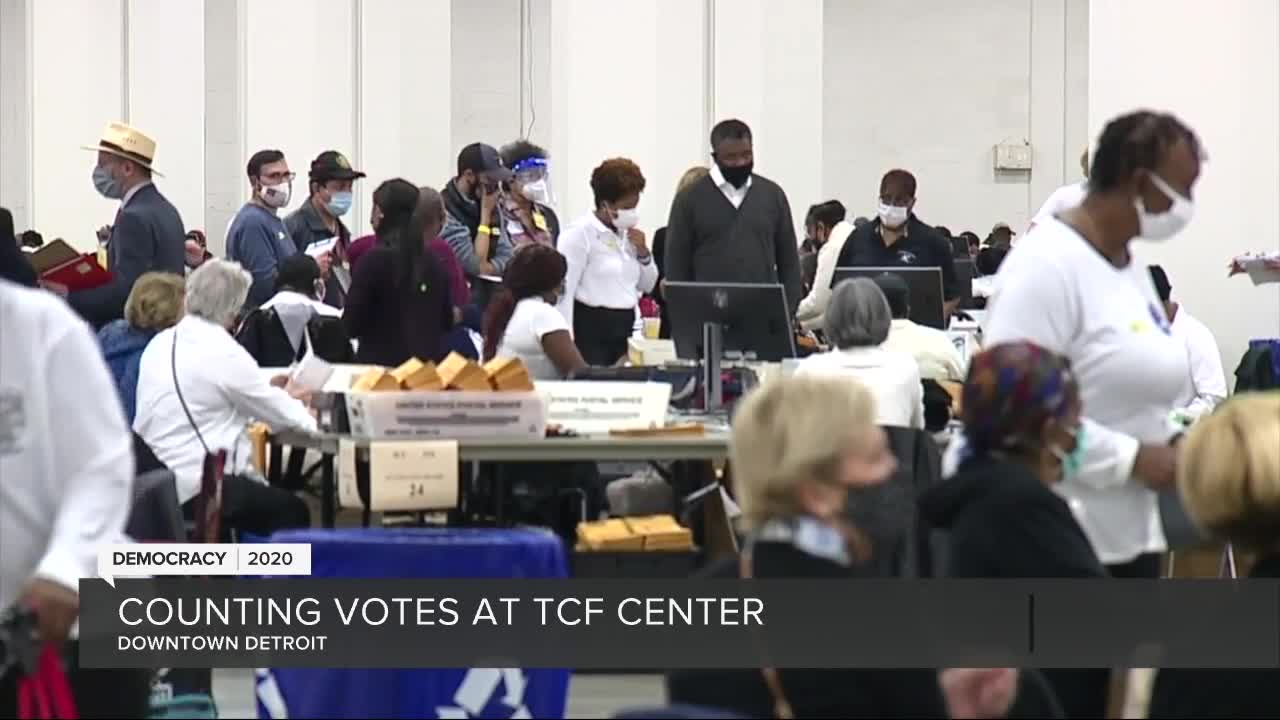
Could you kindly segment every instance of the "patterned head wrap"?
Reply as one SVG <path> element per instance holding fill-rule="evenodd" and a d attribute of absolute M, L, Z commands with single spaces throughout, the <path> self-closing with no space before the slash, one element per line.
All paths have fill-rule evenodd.
<path fill-rule="evenodd" d="M 1045 421 L 1064 417 L 1078 401 L 1078 388 L 1068 360 L 1026 341 L 993 346 L 972 359 L 963 392 L 961 417 L 967 442 L 972 452 L 1014 449 L 1036 443 Z"/>

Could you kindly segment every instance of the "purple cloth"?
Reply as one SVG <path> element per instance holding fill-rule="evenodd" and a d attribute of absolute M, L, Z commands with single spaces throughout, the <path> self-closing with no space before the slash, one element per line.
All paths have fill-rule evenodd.
<path fill-rule="evenodd" d="M 425 248 L 434 254 L 442 265 L 449 279 L 451 301 L 455 307 L 466 307 L 470 298 L 470 291 L 461 265 L 448 243 L 438 237 L 426 243 Z M 348 250 L 348 259 L 352 273 L 360 258 L 376 244 L 376 235 L 367 235 L 353 241 Z"/>

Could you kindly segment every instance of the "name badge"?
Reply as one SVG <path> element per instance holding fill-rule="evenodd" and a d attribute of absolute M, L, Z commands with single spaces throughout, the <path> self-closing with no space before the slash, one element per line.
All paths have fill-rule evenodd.
<path fill-rule="evenodd" d="M 543 215 L 538 212 L 534 212 L 532 216 L 535 227 L 540 231 L 548 231 L 548 225 Z"/>

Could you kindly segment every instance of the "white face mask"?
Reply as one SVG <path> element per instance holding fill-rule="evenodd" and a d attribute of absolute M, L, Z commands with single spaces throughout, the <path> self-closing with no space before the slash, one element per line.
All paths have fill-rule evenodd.
<path fill-rule="evenodd" d="M 522 194 L 528 199 L 539 204 L 546 205 L 550 205 L 550 193 L 545 179 L 541 179 L 530 183 L 523 184 L 521 187 Z"/>
<path fill-rule="evenodd" d="M 263 185 L 261 191 L 261 196 L 265 204 L 271 207 L 279 209 L 288 205 L 291 194 L 291 184 L 283 182 L 276 185 Z"/>
<path fill-rule="evenodd" d="M 898 228 L 907 222 L 910 210 L 906 207 L 899 207 L 880 202 L 878 206 L 878 215 L 883 225 L 890 228 Z"/>
<path fill-rule="evenodd" d="M 1139 238 L 1151 241 L 1162 241 L 1167 240 L 1177 234 L 1187 226 L 1194 215 L 1194 203 L 1175 190 L 1153 172 L 1150 176 L 1152 182 L 1172 203 L 1169 209 L 1162 213 L 1151 213 L 1146 210 L 1140 197 L 1134 200 L 1139 223 Z"/>
<path fill-rule="evenodd" d="M 625 232 L 637 226 L 640 219 L 639 214 L 637 209 L 633 208 L 631 209 L 623 209 L 615 210 L 614 221 L 615 227 L 621 232 Z"/>

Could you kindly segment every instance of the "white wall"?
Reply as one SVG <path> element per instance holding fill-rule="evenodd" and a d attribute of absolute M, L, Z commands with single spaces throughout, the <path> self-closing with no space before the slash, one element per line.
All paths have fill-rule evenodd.
<path fill-rule="evenodd" d="M 1 0 L 6 18 L 0 57 L 23 59 L 33 81 L 24 89 L 21 70 L 8 61 L 0 75 L 0 192 L 20 216 L 29 196 L 32 226 L 92 243 L 91 229 L 110 220 L 112 209 L 88 184 L 90 159 L 73 148 L 93 141 L 105 123 L 128 115 L 158 139 L 162 186 L 178 205 L 188 226 L 205 228 L 216 251 L 228 220 L 247 196 L 244 162 L 257 148 L 280 147 L 301 175 L 318 151 L 337 148 L 372 176 L 359 187 L 351 224 L 358 233 L 367 225 L 369 192 L 391 174 L 437 186 L 453 175 L 457 150 L 476 139 L 500 146 L 525 132 L 552 151 L 552 184 L 567 220 L 589 208 L 588 172 L 607 156 L 631 155 L 651 181 L 642 212 L 647 227 L 662 225 L 677 176 L 690 165 L 710 163 L 707 133 L 713 121 L 738 115 L 755 130 L 758 169 L 787 189 L 798 224 L 808 204 L 835 195 L 858 213 L 871 213 L 880 174 L 900 164 L 921 177 L 920 212 L 927 220 L 985 232 L 997 219 L 1021 224 L 1051 189 L 1076 175 L 1076 158 L 1087 139 L 1087 0 L 796 0 L 783 12 L 770 0 L 664 0 L 620 4 L 585 0 L 74 0 Z M 1035 143 L 1036 167 L 1029 177 L 993 178 L 990 147 L 1000 140 L 1025 138 Z M 30 48 L 15 42 L 14 16 L 29 27 Z M 35 121 L 25 128 L 8 109 L 26 106 Z M 28 152 L 37 164 L 29 171 L 20 162 Z M 80 111 L 65 112 L 68 97 Z"/>
<path fill-rule="evenodd" d="M 158 187 L 175 206 L 188 227 L 202 227 L 205 208 L 205 105 L 204 0 L 127 0 L 127 85 L 125 119 L 158 141 L 154 167 L 165 176 L 157 180 Z"/>
<path fill-rule="evenodd" d="M 706 92 L 701 71 L 703 55 L 699 41 L 704 25 L 703 4 L 684 0 L 655 0 L 643 3 L 601 3 L 594 0 L 556 0 L 551 3 L 551 29 L 550 136 L 560 213 L 566 222 L 595 207 L 589 184 L 590 174 L 605 158 L 628 157 L 637 163 L 649 182 L 640 207 L 642 228 L 652 230 L 665 224 L 671 196 L 679 173 L 706 156 L 702 113 L 688 111 L 688 107 L 700 107 Z M 620 35 L 606 30 L 621 27 L 629 29 L 624 50 Z"/>
<path fill-rule="evenodd" d="M 447 0 L 408 2 L 400 0 L 362 0 L 360 26 L 358 92 L 358 143 L 353 152 L 358 169 L 368 174 L 368 178 L 357 182 L 353 209 L 345 221 L 355 234 L 367 232 L 372 191 L 384 180 L 400 176 L 416 184 L 439 188 L 448 176 L 444 171 L 456 156 L 451 139 L 451 75 L 447 70 L 451 61 L 451 3 Z"/>
<path fill-rule="evenodd" d="M 738 117 L 752 127 L 756 170 L 762 175 L 779 183 L 788 196 L 799 238 L 803 238 L 803 219 L 808 206 L 819 201 L 824 192 L 823 168 L 836 159 L 824 157 L 824 79 L 827 75 L 824 59 L 824 26 L 829 27 L 836 21 L 825 17 L 824 6 L 862 6 L 868 3 L 825 3 L 821 0 L 790 0 L 782 13 L 773 0 L 715 0 L 714 75 L 714 121 Z M 703 140 L 704 152 L 709 152 L 709 138 Z"/>
<path fill-rule="evenodd" d="M 13 213 L 16 231 L 20 232 L 29 227 L 30 179 L 30 126 L 31 112 L 29 88 L 29 0 L 0 0 L 0 203 Z"/>
<path fill-rule="evenodd" d="M 1181 235 L 1163 244 L 1134 243 L 1137 260 L 1162 264 L 1170 276 L 1174 297 L 1215 332 L 1228 374 L 1233 371 L 1250 338 L 1280 336 L 1280 286 L 1253 287 L 1246 278 L 1225 278 L 1230 257 L 1245 250 L 1280 250 L 1280 20 L 1280 5 L 1272 0 L 1220 0 L 1209 13 L 1197 0 L 1109 0 L 1092 4 L 1090 30 L 1089 125 L 1098 133 L 1108 119 L 1135 109 L 1147 107 L 1173 112 L 1197 132 L 1209 157 L 1195 191 L 1196 218 Z"/>
<path fill-rule="evenodd" d="M 358 26 L 353 2 L 302 0 L 272 0 L 272 2 L 245 2 L 245 156 L 241 162 L 242 168 L 252 154 L 260 149 L 279 149 L 284 153 L 291 169 L 299 175 L 286 213 L 296 209 L 307 197 L 306 173 L 310 163 L 320 152 L 332 149 L 344 153 L 358 169 L 361 159 L 354 152 L 358 109 L 355 100 L 355 79 L 354 45 Z M 243 187 L 248 194 L 249 183 L 242 170 Z M 221 232 L 226 228 L 209 228 Z"/>
<path fill-rule="evenodd" d="M 1079 81 L 1088 37 L 1081 21 L 1089 0 L 882 0 L 853 2 L 825 1 L 824 98 L 801 99 L 800 109 L 822 116 L 824 194 L 844 201 L 852 214 L 873 216 L 881 176 L 898 166 L 913 171 L 919 182 L 917 211 L 924 221 L 948 226 L 954 232 L 971 229 L 983 237 L 1000 220 L 1022 228 L 1052 189 L 1079 175 L 1077 159 L 1084 144 L 1085 86 Z M 1030 174 L 997 175 L 993 170 L 992 147 L 1002 141 L 1025 141 L 1033 143 L 1034 167 Z"/>
<path fill-rule="evenodd" d="M 31 34 L 30 60 L 32 69 L 31 188 L 30 224 L 49 239 L 60 237 L 85 250 L 97 247 L 94 229 L 112 223 L 118 204 L 101 197 L 94 189 L 90 178 L 96 155 L 80 147 L 96 145 L 106 124 L 123 118 L 123 0 L 66 0 L 59 2 L 32 2 L 30 6 Z"/>

